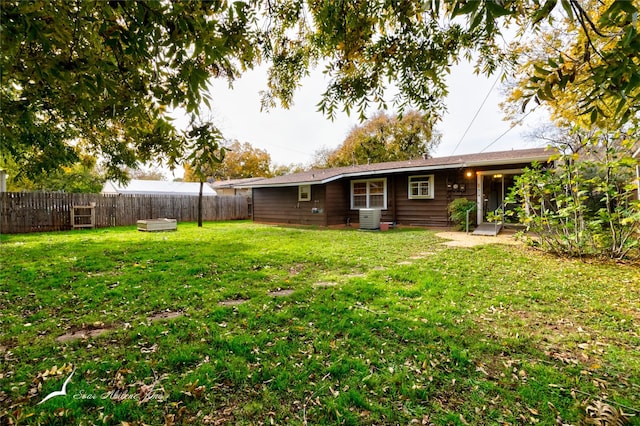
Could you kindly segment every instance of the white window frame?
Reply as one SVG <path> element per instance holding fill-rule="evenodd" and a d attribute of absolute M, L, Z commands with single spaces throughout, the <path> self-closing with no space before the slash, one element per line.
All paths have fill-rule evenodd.
<path fill-rule="evenodd" d="M 387 208 L 387 178 L 373 178 L 371 179 L 365 179 L 353 180 L 351 181 L 350 202 L 352 210 L 359 210 L 365 208 L 373 208 L 377 209 L 386 210 Z M 371 182 L 383 182 L 383 206 L 371 206 Z M 366 183 L 366 206 L 355 206 L 354 193 L 354 185 L 357 183 Z M 378 194 L 372 194 L 375 195 L 380 195 Z"/>
<path fill-rule="evenodd" d="M 408 179 L 408 199 L 435 199 L 435 188 L 434 181 L 435 183 L 434 174 L 428 175 L 422 175 L 410 176 Z M 421 191 L 420 192 L 421 187 L 425 182 L 428 186 L 427 195 L 420 195 Z M 413 195 L 412 186 L 417 185 L 418 193 L 417 195 Z"/>
<path fill-rule="evenodd" d="M 311 185 L 299 185 L 298 188 L 298 201 L 311 201 Z"/>

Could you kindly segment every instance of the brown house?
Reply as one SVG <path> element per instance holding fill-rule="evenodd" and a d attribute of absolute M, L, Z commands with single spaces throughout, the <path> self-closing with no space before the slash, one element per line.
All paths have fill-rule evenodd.
<path fill-rule="evenodd" d="M 394 162 L 380 163 L 328 169 L 319 169 L 262 180 L 248 185 L 253 189 L 253 220 L 258 222 L 326 226 L 354 223 L 369 219 L 371 212 L 376 220 L 379 214 L 380 221 L 410 226 L 449 226 L 447 207 L 452 200 L 463 197 L 478 203 L 477 223 L 485 222 L 488 213 L 500 208 L 514 181 L 514 177 L 534 162 L 547 163 L 552 153 L 544 149 L 526 149 Z"/>

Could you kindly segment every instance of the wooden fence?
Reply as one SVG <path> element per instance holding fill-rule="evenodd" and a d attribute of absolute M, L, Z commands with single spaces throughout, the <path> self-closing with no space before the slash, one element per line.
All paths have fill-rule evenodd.
<path fill-rule="evenodd" d="M 95 228 L 135 225 L 138 219 L 173 218 L 180 222 L 190 222 L 197 221 L 198 203 L 198 196 L 148 195 L 113 195 L 91 194 L 47 193 L 5 192 L 0 194 L 0 233 L 7 234 L 67 230 L 72 229 L 71 212 L 73 206 L 81 206 L 95 205 Z M 211 221 L 245 219 L 249 218 L 249 202 L 246 196 L 209 196 L 203 198 L 202 211 L 204 221 Z"/>

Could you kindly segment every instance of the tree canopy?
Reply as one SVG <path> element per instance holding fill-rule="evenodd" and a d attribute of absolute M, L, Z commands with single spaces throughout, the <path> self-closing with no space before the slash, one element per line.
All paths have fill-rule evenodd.
<path fill-rule="evenodd" d="M 416 111 L 410 111 L 401 117 L 391 116 L 383 112 L 379 112 L 359 126 L 355 126 L 350 132 L 343 143 L 335 150 L 317 155 L 322 163 L 315 166 L 328 167 L 336 167 L 390 161 L 397 161 L 421 158 L 424 154 L 428 154 L 440 141 L 440 135 L 434 133 L 431 122 L 427 116 Z"/>
<path fill-rule="evenodd" d="M 2 47 L 0 98 L 2 109 L 0 121 L 3 156 L 12 157 L 24 173 L 31 176 L 76 161 L 79 153 L 85 151 L 105 159 L 109 177 L 122 178 L 121 166 L 135 167 L 137 162 L 149 162 L 164 159 L 173 164 L 184 155 L 188 138 L 180 133 L 170 119 L 169 110 L 179 108 L 189 113 L 197 113 L 201 104 L 208 101 L 207 82 L 210 77 L 235 78 L 240 71 L 258 60 L 252 25 L 254 11 L 243 2 L 205 1 L 170 2 L 156 1 L 3 1 L 0 6 Z"/>
<path fill-rule="evenodd" d="M 30 179 L 23 176 L 20 180 L 13 177 L 19 172 L 13 163 L 4 163 L 4 168 L 8 172 L 7 187 L 8 191 L 46 191 L 74 193 L 98 193 L 102 190 L 105 180 L 101 171 L 97 166 L 95 158 L 87 155 L 81 155 L 79 161 L 70 165 L 61 167 L 41 174 L 37 179 Z"/>
<path fill-rule="evenodd" d="M 521 38 L 510 47 L 519 56 L 514 71 L 515 83 L 510 92 L 507 111 L 514 116 L 527 110 L 527 105 L 544 103 L 551 113 L 552 119 L 560 126 L 596 127 L 615 129 L 638 119 L 638 97 L 640 93 L 640 40 L 637 36 L 640 25 L 636 20 L 627 22 L 637 10 L 632 2 L 614 2 L 586 1 L 579 3 L 570 2 L 566 14 L 557 17 L 538 29 L 534 35 Z"/>
<path fill-rule="evenodd" d="M 237 140 L 227 144 L 223 144 L 224 156 L 221 161 L 212 163 L 206 171 L 206 177 L 218 180 L 223 179 L 237 179 L 255 177 L 270 177 L 272 176 L 270 155 L 265 151 L 254 147 L 248 142 L 241 143 Z M 195 175 L 193 166 L 189 163 L 184 163 L 185 172 L 184 177 L 184 181 L 199 181 L 199 178 Z"/>
<path fill-rule="evenodd" d="M 451 65 L 462 59 L 477 58 L 476 72 L 488 74 L 499 68 L 528 73 L 527 98 L 542 102 L 554 99 L 554 89 L 564 93 L 576 82 L 590 89 L 579 96 L 580 113 L 597 116 L 605 111 L 600 108 L 602 98 L 613 106 L 608 116 L 620 123 L 638 115 L 640 83 L 640 40 L 637 2 L 625 0 L 480 0 L 476 1 L 456 0 L 402 1 L 346 0 L 312 2 L 309 6 L 309 19 L 303 1 L 286 2 L 272 25 L 277 46 L 282 46 L 273 57 L 272 92 L 286 99 L 294 92 L 290 89 L 299 81 L 300 69 L 305 70 L 308 62 L 323 61 L 330 83 L 319 104 L 320 110 L 331 116 L 340 107 L 348 111 L 355 107 L 362 115 L 372 103 L 385 108 L 384 90 L 392 81 L 398 91 L 393 101 L 400 110 L 409 105 L 437 116 L 445 107 L 442 102 L 446 93 L 446 79 Z M 503 41 L 507 29 L 523 34 L 542 31 L 549 22 L 566 31 L 557 50 L 549 51 L 530 62 L 527 69 L 517 68 L 521 52 Z"/>
<path fill-rule="evenodd" d="M 302 78 L 314 67 L 323 66 L 329 82 L 317 108 L 331 118 L 339 109 L 357 112 L 363 120 L 371 107 L 385 110 L 390 102 L 397 111 L 415 108 L 436 118 L 445 109 L 446 79 L 453 63 L 477 57 L 477 71 L 487 74 L 514 63 L 516 53 L 503 43 L 503 33 L 509 25 L 522 31 L 536 30 L 563 15 L 575 31 L 563 39 L 562 52 L 549 52 L 532 62 L 524 98 L 547 102 L 571 90 L 575 82 L 588 89 L 576 95 L 580 111 L 596 119 L 602 115 L 622 123 L 638 116 L 640 81 L 640 38 L 638 34 L 637 3 L 625 0 L 604 0 L 596 11 L 590 3 L 577 0 L 407 0 L 401 1 L 359 0 L 187 1 L 18 1 L 0 0 L 0 32 L 2 47 L 0 66 L 0 138 L 0 156 L 11 159 L 28 176 L 76 162 L 82 152 L 102 157 L 109 177 L 123 178 L 122 166 L 135 167 L 137 162 L 164 161 L 176 166 L 188 151 L 190 129 L 179 129 L 171 119 L 172 110 L 197 115 L 209 105 L 209 78 L 233 79 L 262 60 L 271 65 L 262 106 L 290 105 Z M 395 95 L 389 101 L 387 88 L 394 87 Z"/>

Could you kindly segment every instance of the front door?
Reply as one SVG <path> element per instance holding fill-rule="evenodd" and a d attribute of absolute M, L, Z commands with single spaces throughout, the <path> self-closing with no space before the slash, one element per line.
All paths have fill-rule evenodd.
<path fill-rule="evenodd" d="M 517 174 L 521 173 L 521 170 L 517 170 L 487 171 L 479 172 L 477 177 L 478 181 L 477 204 L 478 202 L 478 223 L 488 222 L 488 217 L 498 215 L 506 222 L 512 222 L 515 220 L 514 215 L 504 213 L 513 210 L 513 206 L 504 203 L 514 183 L 514 179 Z"/>

